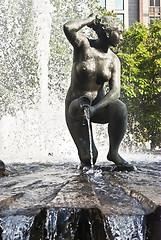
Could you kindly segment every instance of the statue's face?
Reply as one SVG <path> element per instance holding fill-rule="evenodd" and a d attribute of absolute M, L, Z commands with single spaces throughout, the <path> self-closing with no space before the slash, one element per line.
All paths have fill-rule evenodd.
<path fill-rule="evenodd" d="M 109 33 L 107 37 L 108 37 L 111 47 L 112 46 L 116 47 L 120 42 L 121 41 L 123 40 L 122 36 L 122 32 L 123 30 L 121 25 L 119 25 Z"/>

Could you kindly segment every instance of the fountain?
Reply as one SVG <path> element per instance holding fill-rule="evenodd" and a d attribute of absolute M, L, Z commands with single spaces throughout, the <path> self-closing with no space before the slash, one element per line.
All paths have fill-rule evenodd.
<path fill-rule="evenodd" d="M 0 239 L 6 240 L 27 239 L 35 240 L 44 239 L 89 239 L 93 240 L 116 239 L 158 239 L 160 223 L 160 171 L 159 167 L 160 155 L 122 153 L 129 162 L 135 164 L 138 169 L 134 172 L 123 172 L 115 171 L 114 165 L 109 164 L 106 159 L 106 144 L 101 145 L 104 139 L 97 135 L 97 130 L 94 132 L 99 150 L 98 162 L 92 171 L 83 171 L 78 168 L 79 162 L 75 146 L 69 135 L 64 118 L 64 96 L 68 87 L 71 64 L 66 64 L 72 61 L 71 49 L 63 33 L 63 24 L 70 18 L 88 16 L 91 12 L 89 1 L 82 1 L 74 0 L 72 5 L 70 0 L 63 1 L 27 0 L 4 0 L 0 7 L 1 17 L 1 41 L 0 62 L 1 68 L 0 87 L 1 91 L 0 100 L 0 157 L 4 162 L 9 175 L 0 178 Z"/>

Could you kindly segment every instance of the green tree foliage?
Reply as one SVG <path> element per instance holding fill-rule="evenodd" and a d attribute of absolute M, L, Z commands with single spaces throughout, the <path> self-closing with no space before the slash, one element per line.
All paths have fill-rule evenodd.
<path fill-rule="evenodd" d="M 122 69 L 122 92 L 121 96 L 122 100 L 126 103 L 128 108 L 129 122 L 129 133 L 133 134 L 133 140 L 136 142 L 142 142 L 143 144 L 147 141 L 151 140 L 151 147 L 152 149 L 160 145 L 161 127 L 161 118 L 160 113 L 161 107 L 160 103 L 161 89 L 160 85 L 161 81 L 161 21 L 157 20 L 159 21 L 153 22 L 147 29 L 143 24 L 139 23 L 133 24 L 129 30 L 124 32 L 123 40 L 119 47 L 118 51 L 118 55 L 121 61 Z"/>

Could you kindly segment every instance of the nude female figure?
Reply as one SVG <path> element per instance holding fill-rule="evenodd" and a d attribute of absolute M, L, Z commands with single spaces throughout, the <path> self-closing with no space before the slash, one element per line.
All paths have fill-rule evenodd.
<path fill-rule="evenodd" d="M 126 130 L 127 120 L 127 114 L 126 105 L 118 99 L 120 95 L 120 62 L 117 56 L 110 50 L 110 46 L 116 46 L 122 39 L 122 25 L 118 18 L 105 16 L 99 17 L 93 13 L 86 19 L 73 20 L 64 24 L 64 32 L 67 38 L 74 48 L 73 63 L 71 77 L 71 83 L 66 98 L 66 122 L 72 137 L 77 147 L 79 157 L 81 162 L 81 166 L 91 166 L 90 160 L 91 156 L 90 155 L 89 136 L 87 124 L 83 117 L 78 117 L 70 114 L 70 105 L 72 101 L 82 96 L 87 96 L 91 99 L 92 103 L 90 107 L 90 112 L 91 122 L 103 124 L 109 123 L 108 128 L 109 140 L 110 144 L 107 159 L 124 168 L 132 168 L 132 165 L 128 164 L 118 153 L 119 146 Z M 96 33 L 99 39 L 89 39 L 78 31 L 86 26 L 92 28 Z M 93 164 L 95 164 L 98 154 L 92 135 Z M 109 90 L 106 94 L 104 87 L 105 82 L 109 82 Z"/>

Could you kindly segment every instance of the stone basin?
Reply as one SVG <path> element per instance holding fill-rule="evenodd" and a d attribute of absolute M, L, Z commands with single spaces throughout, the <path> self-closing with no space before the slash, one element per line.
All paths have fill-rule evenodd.
<path fill-rule="evenodd" d="M 115 171 L 115 166 L 107 163 L 101 163 L 95 166 L 94 169 L 79 170 L 75 163 L 53 163 L 44 164 L 40 163 L 24 164 L 10 164 L 6 167 L 13 173 L 0 179 L 0 217 L 1 233 L 2 239 L 17 239 L 13 236 L 19 236 L 19 239 L 29 239 L 33 240 L 46 239 L 95 239 L 99 240 L 110 239 L 133 239 L 129 236 L 137 237 L 134 239 L 153 239 L 158 240 L 160 226 L 161 192 L 160 166 L 158 161 L 151 163 L 142 162 L 138 164 L 135 163 L 137 170 L 130 172 Z"/>

